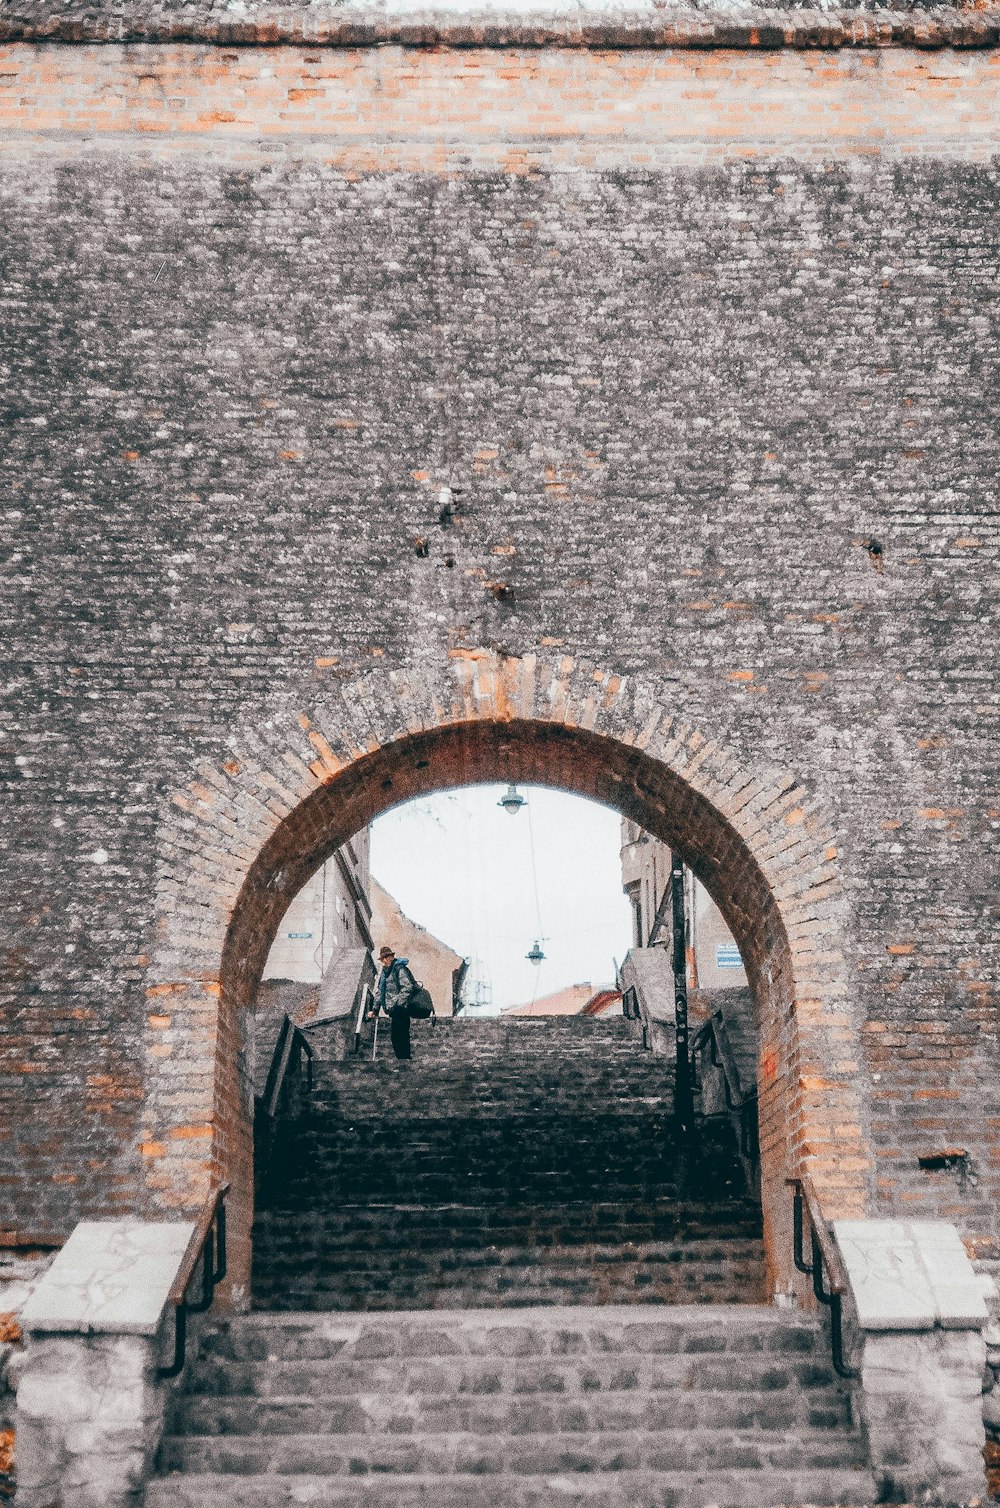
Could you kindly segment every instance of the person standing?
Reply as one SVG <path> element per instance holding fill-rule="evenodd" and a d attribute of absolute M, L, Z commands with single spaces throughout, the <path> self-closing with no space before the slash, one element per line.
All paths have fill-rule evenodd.
<path fill-rule="evenodd" d="M 381 969 L 376 985 L 375 993 L 378 1004 L 377 1009 L 390 1017 L 390 1038 L 395 1057 L 408 1060 L 411 1056 L 409 1002 L 417 987 L 406 958 L 397 958 L 389 945 L 383 945 L 378 953 Z"/>

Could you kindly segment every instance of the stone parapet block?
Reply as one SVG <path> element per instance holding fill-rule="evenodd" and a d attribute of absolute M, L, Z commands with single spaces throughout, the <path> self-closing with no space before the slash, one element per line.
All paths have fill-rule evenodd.
<path fill-rule="evenodd" d="M 195 1233 L 193 1221 L 148 1223 L 126 1220 L 79 1223 L 21 1311 L 27 1346 L 19 1366 L 16 1419 L 18 1508 L 125 1508 L 138 1502 L 162 1434 L 167 1393 L 158 1372 L 166 1345 L 170 1292 Z"/>
<path fill-rule="evenodd" d="M 196 1227 L 189 1221 L 147 1223 L 135 1220 L 88 1222 L 79 1223 L 22 1310 L 22 1324 L 26 1332 L 156 1335 L 169 1294 Z"/>
<path fill-rule="evenodd" d="M 984 1413 L 982 1391 L 987 1352 L 987 1285 L 974 1269 L 955 1228 L 947 1222 L 837 1220 L 832 1228 L 849 1277 L 848 1312 L 859 1333 L 861 1407 L 872 1466 L 883 1501 L 914 1500 L 928 1495 L 945 1502 L 964 1503 L 983 1497 Z"/>
<path fill-rule="evenodd" d="M 939 1330 L 869 1333 L 865 1338 L 862 1366 L 862 1409 L 872 1468 L 884 1492 L 912 1501 L 929 1492 L 950 1503 L 966 1503 L 984 1496 L 983 1453 L 985 1441 L 981 1384 L 986 1347 L 978 1330 L 952 1331 Z"/>
<path fill-rule="evenodd" d="M 858 1326 L 864 1331 L 917 1331 L 939 1327 L 947 1329 L 982 1329 L 988 1319 L 983 1284 L 973 1268 L 956 1229 L 946 1222 L 873 1220 L 869 1221 L 838 1220 L 833 1223 L 833 1230 L 849 1275 Z"/>
<path fill-rule="evenodd" d="M 136 1503 L 150 1469 L 164 1422 L 164 1393 L 156 1384 L 157 1347 L 150 1338 L 138 1335 L 54 1335 L 32 1336 L 25 1356 L 17 1393 L 17 1508 L 120 1508 Z"/>

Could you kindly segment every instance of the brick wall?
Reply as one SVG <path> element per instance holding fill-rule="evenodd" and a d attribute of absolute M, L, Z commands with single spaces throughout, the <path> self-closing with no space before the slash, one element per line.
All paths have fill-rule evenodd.
<path fill-rule="evenodd" d="M 764 1148 L 770 1152 L 772 1266 L 785 1261 L 779 1183 L 788 1163 L 811 1158 L 831 1200 L 954 1218 L 977 1252 L 996 1250 L 1000 1152 L 997 1094 L 995 636 L 987 616 L 996 558 L 997 54 L 635 54 L 29 46 L 2 49 L 5 474 L 0 536 L 10 561 L 0 634 L 12 647 L 1 723 L 4 935 L 0 1226 L 25 1238 L 66 1231 L 81 1214 L 196 1204 L 212 1169 L 234 1172 L 246 1199 L 247 1124 L 236 1013 L 249 998 L 285 899 L 337 842 L 399 796 L 459 778 L 545 778 L 610 800 L 684 851 L 718 900 L 748 959 L 763 1019 Z M 916 1156 L 945 1144 L 970 1151 L 965 1174 L 919 1170 Z"/>

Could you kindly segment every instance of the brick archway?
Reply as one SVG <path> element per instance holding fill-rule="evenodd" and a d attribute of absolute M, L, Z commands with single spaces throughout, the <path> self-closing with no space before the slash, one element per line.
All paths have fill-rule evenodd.
<path fill-rule="evenodd" d="M 252 1130 L 249 1095 L 239 1060 L 239 1009 L 252 1000 L 283 911 L 310 874 L 345 840 L 388 807 L 435 789 L 493 779 L 549 784 L 610 804 L 680 851 L 720 906 L 744 956 L 761 1026 L 760 1109 L 765 1236 L 773 1278 L 791 1278 L 786 1176 L 808 1167 L 831 1216 L 864 1213 L 868 1162 L 860 1116 L 857 1033 L 848 1005 L 841 940 L 843 903 L 834 836 L 820 804 L 781 769 L 737 763 L 702 731 L 680 721 L 652 688 L 570 660 L 502 657 L 483 651 L 454 653 L 437 677 L 378 671 L 316 699 L 316 705 L 229 739 L 231 755 L 217 766 L 203 766 L 163 821 L 158 892 L 158 943 L 151 983 L 143 1141 L 151 1203 L 164 1209 L 195 1208 L 213 1175 L 230 1179 L 235 1282 L 247 1279 L 252 1208 Z"/>

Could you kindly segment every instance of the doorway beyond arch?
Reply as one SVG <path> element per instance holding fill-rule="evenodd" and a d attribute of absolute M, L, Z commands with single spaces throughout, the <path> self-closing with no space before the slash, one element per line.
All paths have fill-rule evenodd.
<path fill-rule="evenodd" d="M 610 805 L 676 849 L 719 905 L 746 964 L 759 1024 L 761 1183 L 770 1280 L 785 1288 L 793 1281 L 787 1177 L 808 1169 L 830 1217 L 864 1214 L 868 1165 L 857 1084 L 857 1030 L 847 1004 L 842 941 L 844 903 L 834 838 L 819 803 L 781 769 L 738 763 L 702 732 L 679 721 L 652 690 L 598 668 L 476 651 L 451 657 L 437 679 L 380 671 L 336 688 L 299 716 L 275 719 L 229 741 L 229 756 L 217 766 L 203 766 L 163 822 L 158 890 L 158 945 L 153 965 L 143 1141 L 151 1203 L 161 1208 L 194 1209 L 214 1177 L 230 1180 L 234 1298 L 247 1279 L 252 1211 L 252 1089 L 241 1061 L 240 1011 L 253 1001 L 271 943 L 287 905 L 317 867 L 353 834 L 391 806 L 438 789 L 496 780 L 555 786 Z"/>

